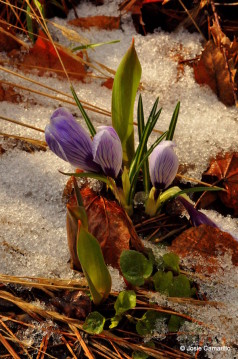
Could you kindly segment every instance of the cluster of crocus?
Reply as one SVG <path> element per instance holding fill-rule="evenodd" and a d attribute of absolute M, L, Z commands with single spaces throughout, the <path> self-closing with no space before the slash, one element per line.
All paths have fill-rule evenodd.
<path fill-rule="evenodd" d="M 45 127 L 45 135 L 46 141 L 50 149 L 60 158 L 68 162 L 73 166 L 87 172 L 104 174 L 109 177 L 117 178 L 122 168 L 122 149 L 121 142 L 114 128 L 110 126 L 101 126 L 96 134 L 92 139 L 82 126 L 78 123 L 70 112 L 63 108 L 58 108 L 51 117 L 50 124 Z M 146 205 L 146 212 L 151 216 L 155 215 L 165 201 L 172 197 L 181 191 L 179 187 L 174 187 L 167 189 L 173 181 L 177 173 L 179 163 L 177 155 L 174 151 L 175 142 L 166 140 L 158 144 L 152 152 L 149 158 L 149 170 L 151 182 L 153 186 L 150 192 Z M 202 224 L 206 224 L 214 227 L 218 227 L 206 215 L 195 209 L 186 195 L 178 197 L 181 202 L 189 213 L 192 224 L 195 226 Z"/>
<path fill-rule="evenodd" d="M 60 158 L 68 162 L 73 166 L 88 172 L 103 173 L 107 176 L 114 178 L 118 176 L 122 166 L 122 148 L 120 140 L 114 128 L 110 126 L 103 126 L 99 127 L 99 130 L 92 140 L 89 135 L 79 123 L 78 123 L 70 112 L 63 108 L 58 108 L 53 114 L 50 120 L 50 124 L 45 127 L 45 139 L 50 149 Z"/>
<path fill-rule="evenodd" d="M 68 162 L 73 166 L 87 172 L 94 173 L 99 173 L 115 179 L 120 173 L 122 166 L 122 147 L 121 142 L 114 128 L 110 126 L 101 126 L 96 134 L 92 139 L 85 129 L 80 125 L 69 111 L 63 108 L 58 108 L 51 117 L 50 122 L 45 129 L 45 135 L 46 141 L 50 149 L 60 158 Z M 169 141 L 161 141 L 154 149 L 149 158 L 149 169 L 151 181 L 153 185 L 152 194 L 154 190 L 162 190 L 167 188 L 171 184 L 175 177 L 178 169 L 178 159 L 174 151 L 175 142 Z M 153 196 L 153 200 L 157 199 Z"/>

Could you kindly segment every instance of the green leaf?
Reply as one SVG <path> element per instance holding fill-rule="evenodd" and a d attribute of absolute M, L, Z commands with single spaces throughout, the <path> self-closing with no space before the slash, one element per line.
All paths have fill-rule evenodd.
<path fill-rule="evenodd" d="M 105 319 L 99 312 L 95 311 L 91 313 L 87 316 L 87 317 L 84 324 L 83 325 L 83 329 L 89 333 L 92 334 L 100 334 L 103 330 L 104 325 L 105 323 Z"/>
<path fill-rule="evenodd" d="M 172 140 L 173 138 L 176 126 L 179 113 L 180 106 L 180 102 L 178 102 L 176 106 L 173 114 L 172 117 L 169 128 L 167 135 L 166 140 Z"/>
<path fill-rule="evenodd" d="M 120 315 L 116 316 L 115 315 L 112 319 L 111 317 L 111 325 L 108 327 L 111 329 L 115 328 L 115 326 L 116 328 L 122 318 L 122 316 Z"/>
<path fill-rule="evenodd" d="M 64 175 L 77 177 L 82 178 L 92 178 L 96 179 L 105 183 L 111 188 L 111 181 L 115 181 L 112 179 L 110 179 L 110 182 L 108 177 L 98 174 L 89 172 L 71 173 L 66 173 L 59 170 L 60 173 Z"/>
<path fill-rule="evenodd" d="M 139 335 L 145 336 L 154 333 L 152 332 L 156 329 L 156 325 L 158 320 L 163 318 L 167 316 L 157 311 L 152 310 L 148 310 L 142 317 L 143 318 L 139 319 L 136 325 L 136 330 Z"/>
<path fill-rule="evenodd" d="M 83 45 L 72 48 L 72 50 L 70 51 L 74 52 L 79 50 L 83 50 L 85 49 L 98 47 L 104 45 L 112 44 L 120 42 L 120 40 L 114 40 L 112 41 L 104 42 L 92 44 Z"/>
<path fill-rule="evenodd" d="M 164 269 L 169 270 L 173 270 L 171 271 L 175 274 L 179 274 L 180 273 L 179 262 L 180 261 L 179 256 L 174 253 L 165 253 L 167 254 L 163 255 L 163 261 Z"/>
<path fill-rule="evenodd" d="M 96 238 L 84 229 L 79 221 L 78 227 L 77 248 L 77 252 L 79 260 L 86 278 L 88 282 L 89 288 L 95 304 L 101 303 L 104 299 L 108 297 L 111 289 L 111 277 L 107 267 L 104 261 L 103 255 L 99 244 Z"/>
<path fill-rule="evenodd" d="M 195 187 L 182 190 L 177 186 L 174 186 L 161 193 L 159 197 L 160 203 L 160 205 L 157 210 L 161 210 L 161 209 L 165 202 L 172 199 L 177 197 L 181 195 L 186 195 L 187 193 L 191 193 L 207 191 L 217 191 L 221 190 L 224 191 L 224 188 L 216 187 L 218 186 L 210 187 L 204 187 L 206 186 L 199 187 Z M 188 196 L 188 198 L 184 197 L 189 201 L 190 200 Z"/>
<path fill-rule="evenodd" d="M 134 155 L 134 139 L 133 116 L 133 112 L 136 93 L 140 82 L 141 74 L 141 67 L 134 45 L 134 41 L 133 39 L 132 44 L 123 58 L 117 70 L 114 80 L 112 94 L 112 105 L 111 109 L 112 115 L 112 124 L 117 132 L 122 143 L 124 165 L 129 165 Z"/>
<path fill-rule="evenodd" d="M 145 281 L 145 279 L 149 278 L 151 274 L 153 269 L 153 265 L 151 261 L 146 259 L 146 258 L 142 253 L 132 250 L 127 250 L 123 251 L 120 257 L 120 267 L 123 275 L 127 281 L 133 285 L 138 286 L 143 285 Z"/>
<path fill-rule="evenodd" d="M 34 32 L 33 30 L 33 26 L 31 14 L 31 10 L 29 5 L 27 5 L 26 15 L 26 19 L 28 34 L 30 38 L 33 43 L 35 42 L 35 38 L 33 32 Z"/>
<path fill-rule="evenodd" d="M 177 332 L 180 328 L 181 326 L 185 321 L 186 320 L 176 315 L 171 315 L 171 316 L 168 323 L 168 328 L 169 332 Z"/>
<path fill-rule="evenodd" d="M 161 270 L 159 270 L 153 277 L 154 287 L 155 285 L 155 290 L 163 294 L 165 294 L 171 297 L 178 297 L 187 298 L 192 296 L 193 294 L 193 289 L 191 289 L 191 285 L 189 280 L 185 275 L 181 274 L 177 276 L 173 276 L 173 274 L 171 271 L 165 272 Z"/>
<path fill-rule="evenodd" d="M 27 26 L 28 34 L 32 42 L 34 43 L 35 41 L 34 31 L 32 17 L 34 18 L 34 15 L 31 14 L 31 8 L 28 3 L 27 5 L 26 12 L 26 22 Z M 35 5 L 42 15 L 43 17 L 44 15 L 44 10 L 41 4 L 38 0 L 33 0 L 34 5 Z"/>
<path fill-rule="evenodd" d="M 90 132 L 90 133 L 93 138 L 96 133 L 96 131 L 92 123 L 83 107 L 74 89 L 73 85 L 71 85 L 70 88 L 73 95 L 75 101 L 86 123 Z"/>
<path fill-rule="evenodd" d="M 139 143 L 142 139 L 143 133 L 145 125 L 144 122 L 144 113 L 143 106 L 142 97 L 140 94 L 138 102 L 137 119 L 138 127 Z M 148 194 L 150 189 L 150 180 L 149 169 L 148 158 L 144 163 L 142 168 L 143 174 L 143 180 L 144 190 L 146 194 Z M 144 152 L 143 154 L 147 152 L 147 146 L 145 146 Z"/>
<path fill-rule="evenodd" d="M 170 295 L 170 289 L 173 283 L 173 274 L 171 271 L 167 272 L 165 272 L 161 270 L 159 270 L 153 277 L 154 287 L 155 285 L 155 290 L 163 294 Z"/>
<path fill-rule="evenodd" d="M 207 191 L 226 191 L 225 189 L 220 187 L 214 186 L 209 187 L 205 186 L 200 186 L 202 187 L 195 187 L 182 190 L 171 197 L 172 198 L 176 197 L 182 194 L 193 193 Z"/>
<path fill-rule="evenodd" d="M 135 308 L 136 304 L 136 295 L 134 291 L 132 290 L 128 290 L 120 292 L 114 305 L 114 308 L 116 312 L 116 316 L 120 315 L 124 313 L 130 309 Z"/>

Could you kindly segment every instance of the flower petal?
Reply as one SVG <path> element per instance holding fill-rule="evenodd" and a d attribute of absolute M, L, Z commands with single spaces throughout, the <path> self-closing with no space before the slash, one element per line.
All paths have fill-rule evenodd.
<path fill-rule="evenodd" d="M 175 145 L 173 141 L 163 141 L 155 148 L 150 156 L 149 161 L 149 168 L 151 181 L 154 187 L 158 189 L 164 189 L 168 187 L 173 181 L 177 173 L 179 163 L 178 158 L 173 149 Z"/>
<path fill-rule="evenodd" d="M 55 111 L 51 117 L 50 124 L 46 126 L 45 133 L 46 141 L 52 151 L 58 156 L 64 160 L 70 162 L 74 167 L 78 167 L 86 171 L 100 172 L 100 167 L 93 161 L 92 146 L 92 141 L 89 135 L 83 128 L 66 109 L 60 108 Z"/>
<path fill-rule="evenodd" d="M 181 202 L 187 211 L 190 217 L 190 219 L 192 223 L 192 225 L 196 227 L 202 224 L 217 228 L 219 227 L 208 217 L 203 213 L 199 211 L 188 201 L 183 197 L 182 196 L 178 196 L 179 201 Z"/>
<path fill-rule="evenodd" d="M 99 132 L 94 136 L 93 141 L 93 155 L 94 161 L 100 165 L 104 173 L 108 176 L 115 178 L 117 177 L 121 169 L 122 165 L 122 148 L 120 140 L 116 132 L 113 127 L 109 126 L 101 126 Z"/>

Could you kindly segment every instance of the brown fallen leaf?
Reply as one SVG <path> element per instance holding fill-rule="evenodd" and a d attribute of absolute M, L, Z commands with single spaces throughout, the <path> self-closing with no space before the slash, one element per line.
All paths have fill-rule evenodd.
<path fill-rule="evenodd" d="M 1 23 L 0 28 L 0 47 L 1 51 L 4 51 L 9 52 L 14 49 L 19 49 L 21 45 L 14 33 L 10 28 L 10 27 L 3 23 Z"/>
<path fill-rule="evenodd" d="M 14 90 L 13 86 L 8 85 L 4 84 L 1 83 L 1 80 L 0 83 L 0 101 L 6 101 L 14 103 L 20 103 L 22 100 L 22 96 Z"/>
<path fill-rule="evenodd" d="M 113 86 L 114 79 L 110 77 L 110 79 L 109 77 L 106 81 L 102 82 L 101 86 L 103 86 L 111 90 L 112 90 Z"/>
<path fill-rule="evenodd" d="M 216 186 L 221 186 L 225 188 L 227 192 L 221 191 L 217 192 L 217 194 L 225 206 L 234 210 L 234 215 L 237 216 L 238 214 L 238 153 L 228 153 L 224 154 L 219 154 L 216 158 L 211 160 L 208 170 L 203 174 L 206 181 L 210 183 L 216 182 Z"/>
<path fill-rule="evenodd" d="M 29 52 L 23 59 L 22 66 L 20 65 L 21 69 L 24 71 L 28 70 L 31 71 L 32 67 L 38 69 L 38 75 L 43 76 L 47 72 L 51 70 L 56 72 L 60 76 L 65 77 L 61 64 L 54 47 L 43 32 L 39 31 L 39 36 L 36 42 Z M 72 53 L 67 49 L 57 44 L 57 49 L 62 60 L 64 64 L 66 71 L 73 72 L 74 74 L 69 76 L 79 80 L 83 81 L 87 75 L 84 65 L 80 61 L 78 56 L 82 56 L 82 54 L 76 55 Z"/>
<path fill-rule="evenodd" d="M 224 55 L 220 48 L 221 47 L 216 46 L 214 42 L 211 40 L 207 42 L 200 59 L 197 64 L 194 64 L 194 72 L 196 81 L 200 84 L 206 84 L 216 93 L 218 97 L 225 105 L 230 106 L 235 105 L 234 91 L 233 84 L 231 83 L 229 70 L 228 70 Z"/>
<path fill-rule="evenodd" d="M 143 251 L 144 248 L 142 243 L 136 232 L 131 220 L 121 206 L 115 201 L 110 200 L 94 192 L 86 183 L 80 190 L 88 218 L 88 222 L 89 232 L 99 241 L 106 264 L 107 264 L 119 269 L 119 259 L 122 251 L 132 248 L 139 251 Z M 68 225 L 68 240 L 71 256 L 71 263 L 74 269 L 81 269 L 76 253 L 76 238 L 77 228 L 73 228 Z M 64 196 L 69 194 L 68 204 L 74 205 L 76 202 L 72 189 L 72 179 L 70 179 L 67 184 Z"/>
<path fill-rule="evenodd" d="M 59 294 L 54 296 L 50 301 L 53 305 L 67 316 L 71 318 L 75 318 L 80 320 L 84 320 L 91 311 L 91 301 L 88 295 L 87 296 L 84 292 L 77 290 L 72 291 L 66 290 L 65 291 L 61 291 Z"/>
<path fill-rule="evenodd" d="M 102 29 L 108 30 L 119 29 L 120 27 L 120 17 L 110 16 L 106 16 L 103 15 L 99 16 L 94 16 L 82 18 L 77 18 L 70 21 L 69 20 L 69 24 L 87 29 L 91 28 L 92 27 L 96 27 Z"/>
<path fill-rule="evenodd" d="M 233 265 L 238 266 L 238 241 L 234 239 L 231 235 L 216 228 L 204 225 L 200 225 L 199 227 L 192 227 L 185 231 L 174 240 L 170 248 L 175 253 L 183 258 L 189 258 L 193 268 L 196 272 L 215 273 L 220 266 L 218 257 L 227 253 L 231 254 Z"/>

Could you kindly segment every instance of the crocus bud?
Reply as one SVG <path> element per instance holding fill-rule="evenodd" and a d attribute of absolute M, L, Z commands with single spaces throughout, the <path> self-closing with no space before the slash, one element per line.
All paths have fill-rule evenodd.
<path fill-rule="evenodd" d="M 88 133 L 84 129 L 74 118 L 70 112 L 63 108 L 59 108 L 52 115 L 50 120 L 50 124 L 46 126 L 45 131 L 45 138 L 47 143 L 49 147 L 57 156 L 66 161 L 67 161 L 75 167 L 79 168 L 85 171 L 96 172 L 100 172 L 100 167 L 93 161 L 92 146 L 93 146 L 92 141 Z"/>
<path fill-rule="evenodd" d="M 99 127 L 100 131 L 94 136 L 93 141 L 93 158 L 96 163 L 100 165 L 104 173 L 108 176 L 113 178 L 117 177 L 121 169 L 122 165 L 122 147 L 121 142 L 116 132 L 113 127 L 109 126 L 103 126 Z"/>
<path fill-rule="evenodd" d="M 187 211 L 190 217 L 190 219 L 192 223 L 192 225 L 196 227 L 202 224 L 217 228 L 219 227 L 209 218 L 203 213 L 199 211 L 188 201 L 183 197 L 182 196 L 178 196 L 179 201 L 181 202 Z"/>
<path fill-rule="evenodd" d="M 178 163 L 178 158 L 174 151 L 173 147 L 175 146 L 174 142 L 170 141 L 163 141 L 157 146 L 156 146 L 149 158 L 149 169 L 151 181 L 153 185 L 156 189 L 166 189 L 173 181 L 177 173 L 178 167 L 179 161 Z"/>

